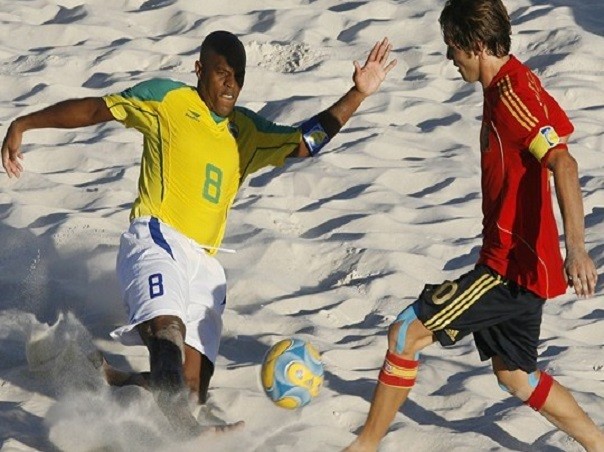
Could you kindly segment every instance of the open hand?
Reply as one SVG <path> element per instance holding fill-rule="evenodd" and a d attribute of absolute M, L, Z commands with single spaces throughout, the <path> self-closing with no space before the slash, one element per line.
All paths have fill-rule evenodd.
<path fill-rule="evenodd" d="M 21 162 L 23 155 L 21 151 L 22 133 L 18 129 L 14 122 L 9 127 L 6 135 L 2 144 L 1 154 L 2 156 L 2 164 L 9 178 L 15 177 L 19 177 L 23 169 Z"/>
<path fill-rule="evenodd" d="M 589 297 L 594 295 L 597 281 L 597 272 L 593 261 L 585 251 L 580 252 L 568 252 L 565 262 L 565 269 L 567 277 L 568 285 L 573 288 L 577 296 L 582 297 Z"/>
<path fill-rule="evenodd" d="M 365 63 L 362 68 L 358 61 L 354 61 L 355 71 L 353 75 L 353 80 L 358 91 L 366 96 L 370 95 L 377 91 L 384 80 L 389 71 L 396 66 L 397 60 L 388 61 L 389 56 L 392 46 L 386 37 L 380 42 L 376 43 L 372 49 Z"/>

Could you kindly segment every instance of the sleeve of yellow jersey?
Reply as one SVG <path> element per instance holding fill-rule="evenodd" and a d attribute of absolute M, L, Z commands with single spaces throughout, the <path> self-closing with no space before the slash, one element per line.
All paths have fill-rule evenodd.
<path fill-rule="evenodd" d="M 238 140 L 241 163 L 241 179 L 267 166 L 282 166 L 287 156 L 295 150 L 302 140 L 302 135 L 300 129 L 296 127 L 278 125 L 245 108 L 237 107 L 232 118 L 233 126 L 238 128 Z"/>
<path fill-rule="evenodd" d="M 175 89 L 185 86 L 183 83 L 165 79 L 152 79 L 140 83 L 119 93 L 112 94 L 102 97 L 115 119 L 122 123 L 127 127 L 133 127 L 145 134 L 156 134 L 158 121 L 158 109 L 166 94 Z"/>

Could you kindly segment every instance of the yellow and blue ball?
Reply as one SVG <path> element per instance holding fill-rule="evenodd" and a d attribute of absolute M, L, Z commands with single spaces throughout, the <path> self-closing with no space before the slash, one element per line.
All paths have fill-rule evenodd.
<path fill-rule="evenodd" d="M 267 396 L 278 406 L 289 409 L 295 409 L 307 405 L 313 398 L 317 396 L 324 380 L 324 368 L 319 353 L 309 342 L 295 338 L 280 341 L 269 349 L 264 359 L 261 369 L 261 382 Z"/>

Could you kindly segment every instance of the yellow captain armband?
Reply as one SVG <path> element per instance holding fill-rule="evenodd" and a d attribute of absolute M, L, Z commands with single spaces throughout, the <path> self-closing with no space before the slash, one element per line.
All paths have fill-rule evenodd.
<path fill-rule="evenodd" d="M 554 128 L 548 125 L 540 128 L 538 132 L 529 145 L 529 150 L 540 162 L 549 150 L 560 144 L 560 139 Z"/>

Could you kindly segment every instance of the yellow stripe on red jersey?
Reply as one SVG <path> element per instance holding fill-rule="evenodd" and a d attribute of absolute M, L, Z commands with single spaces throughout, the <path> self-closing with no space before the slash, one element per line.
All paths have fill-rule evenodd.
<path fill-rule="evenodd" d="M 237 107 L 229 117 L 221 121 L 216 119 L 199 96 L 195 88 L 182 83 L 164 79 L 153 79 L 116 94 L 106 95 L 104 99 L 114 118 L 128 127 L 132 127 L 143 133 L 143 152 L 137 197 L 131 210 L 130 219 L 145 216 L 156 217 L 203 246 L 218 247 L 223 239 L 228 211 L 241 184 L 247 175 L 269 165 L 280 166 L 301 142 L 301 134 L 298 128 L 277 125 L 249 110 Z"/>

